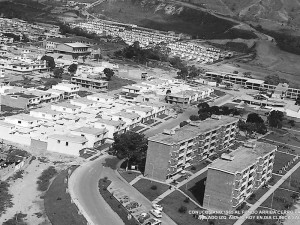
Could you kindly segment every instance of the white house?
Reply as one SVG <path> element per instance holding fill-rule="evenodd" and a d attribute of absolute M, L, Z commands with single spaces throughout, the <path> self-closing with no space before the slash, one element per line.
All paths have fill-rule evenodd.
<path fill-rule="evenodd" d="M 16 125 L 20 127 L 32 128 L 35 127 L 40 126 L 38 125 L 42 124 L 42 121 L 35 117 L 31 116 L 27 114 L 18 114 L 16 115 L 5 117 L 4 121 L 8 123 Z"/>
<path fill-rule="evenodd" d="M 62 113 L 58 111 L 53 110 L 49 107 L 45 107 L 36 109 L 30 111 L 30 116 L 47 120 L 55 121 L 62 118 Z"/>
<path fill-rule="evenodd" d="M 135 113 L 141 116 L 141 122 L 145 122 L 153 118 L 154 118 L 154 111 L 151 107 L 143 106 L 139 105 L 141 106 L 133 106 L 129 108 L 125 109 L 125 111 L 131 113 Z"/>
<path fill-rule="evenodd" d="M 56 111 L 65 113 L 76 114 L 80 112 L 81 108 L 82 107 L 71 104 L 67 102 L 61 102 L 59 103 L 53 104 L 51 105 L 51 109 Z"/>
<path fill-rule="evenodd" d="M 47 144 L 47 150 L 49 151 L 61 153 L 70 155 L 79 156 L 80 154 L 80 150 L 81 150 L 87 147 L 87 144 L 88 140 L 84 137 L 76 135 L 66 134 L 54 134 L 49 136 L 48 135 Z"/>
<path fill-rule="evenodd" d="M 116 120 L 99 119 L 94 124 L 94 126 L 95 128 L 104 129 L 104 128 L 108 130 L 107 134 L 107 138 L 112 140 L 113 139 L 115 134 L 120 134 L 125 132 L 126 130 L 126 124 L 124 121 L 120 120 L 114 121 Z"/>
<path fill-rule="evenodd" d="M 106 95 L 101 93 L 96 93 L 98 94 L 88 95 L 87 98 L 89 100 L 96 101 L 102 103 L 110 104 L 114 103 L 115 98 L 111 96 Z"/>
<path fill-rule="evenodd" d="M 81 107 L 81 109 L 85 109 L 91 107 L 95 107 L 97 104 L 97 102 L 90 100 L 86 98 L 79 98 L 77 99 L 72 99 L 71 98 L 70 103 L 73 105 Z"/>
<path fill-rule="evenodd" d="M 79 86 L 73 84 L 65 83 L 60 83 L 56 85 L 51 86 L 53 87 L 51 88 L 54 89 L 64 91 L 64 98 L 69 99 L 74 98 L 78 95 L 79 87 Z"/>
<path fill-rule="evenodd" d="M 129 128 L 130 129 L 134 128 L 135 127 L 140 123 L 142 118 L 141 117 L 139 114 L 135 113 L 131 113 L 123 111 L 120 112 L 115 114 L 114 114 L 110 116 L 112 120 L 118 121 L 119 120 L 123 120 Z"/>
<path fill-rule="evenodd" d="M 104 128 L 105 129 L 101 129 L 92 127 L 81 127 L 73 130 L 71 130 L 71 134 L 79 136 L 84 137 L 87 139 L 86 147 L 90 148 L 94 148 L 100 146 L 105 143 L 105 141 L 107 137 L 108 130 Z"/>

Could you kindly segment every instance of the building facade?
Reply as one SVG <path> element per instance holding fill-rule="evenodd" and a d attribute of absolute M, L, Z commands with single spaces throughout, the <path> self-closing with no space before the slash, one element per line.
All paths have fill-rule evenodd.
<path fill-rule="evenodd" d="M 204 196 L 203 206 L 208 209 L 215 210 L 233 210 L 248 198 L 254 192 L 267 182 L 272 176 L 275 153 L 277 146 L 261 142 L 255 142 L 251 143 L 248 143 L 240 147 L 230 155 L 225 156 L 215 161 L 208 167 L 208 171 Z"/>
<path fill-rule="evenodd" d="M 228 147 L 234 140 L 237 128 L 238 119 L 234 117 L 222 116 L 222 118 L 218 117 L 214 119 L 212 118 L 199 122 L 194 122 L 175 131 L 165 131 L 162 133 L 149 138 L 145 171 L 145 175 L 157 180 L 164 181 L 167 179 L 171 178 L 194 163 L 202 160 Z"/>

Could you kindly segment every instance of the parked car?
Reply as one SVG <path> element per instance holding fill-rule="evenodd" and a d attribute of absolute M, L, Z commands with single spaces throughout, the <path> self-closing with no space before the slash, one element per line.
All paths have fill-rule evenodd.
<path fill-rule="evenodd" d="M 161 218 L 162 216 L 162 214 L 160 210 L 157 210 L 153 209 L 149 211 L 157 218 Z"/>
<path fill-rule="evenodd" d="M 141 222 L 141 224 L 146 220 L 150 218 L 150 214 L 148 213 L 141 213 L 138 217 L 137 219 L 140 224 Z"/>
<path fill-rule="evenodd" d="M 156 210 L 162 211 L 163 209 L 163 207 L 161 205 L 157 204 L 155 204 L 155 203 L 151 206 Z"/>
<path fill-rule="evenodd" d="M 152 218 L 143 225 L 161 225 L 161 221 L 157 219 L 153 218 Z"/>

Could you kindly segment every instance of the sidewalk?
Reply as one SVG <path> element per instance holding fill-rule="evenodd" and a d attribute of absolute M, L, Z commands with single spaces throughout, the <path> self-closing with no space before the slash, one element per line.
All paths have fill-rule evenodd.
<path fill-rule="evenodd" d="M 300 167 L 300 162 L 298 162 L 294 167 L 283 176 L 282 176 L 280 180 L 265 193 L 256 203 L 252 205 L 252 207 L 247 210 L 234 224 L 235 225 L 242 225 L 245 221 L 260 205 L 272 195 L 275 190 L 279 188 L 282 183 L 290 177 L 290 175 Z"/>

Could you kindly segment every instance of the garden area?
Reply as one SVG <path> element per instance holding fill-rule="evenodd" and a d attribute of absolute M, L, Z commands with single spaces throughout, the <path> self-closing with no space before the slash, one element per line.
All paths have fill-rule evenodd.
<path fill-rule="evenodd" d="M 169 187 L 168 185 L 153 181 L 145 179 L 141 179 L 132 186 L 136 188 L 136 189 L 148 199 L 151 201 L 155 200 L 156 198 L 165 192 L 169 189 Z"/>
<path fill-rule="evenodd" d="M 195 201 L 201 205 L 203 205 L 203 201 L 205 189 L 205 183 L 207 176 L 207 172 L 204 172 L 195 178 L 190 181 L 186 184 L 180 187 L 180 191 L 181 190 L 191 198 Z"/>
<path fill-rule="evenodd" d="M 61 225 L 68 225 L 72 224 L 77 225 L 86 224 L 87 222 L 84 216 L 78 214 L 78 210 L 77 206 L 73 203 L 71 203 L 71 199 L 70 195 L 66 191 L 68 184 L 64 181 L 68 176 L 68 170 L 64 170 L 59 174 L 57 176 L 52 183 L 50 187 L 46 193 L 44 197 L 44 202 L 46 213 L 48 217 L 52 224 Z M 72 172 L 78 167 L 74 166 L 70 168 Z"/>
<path fill-rule="evenodd" d="M 261 206 L 270 208 L 278 210 L 290 210 L 295 203 L 297 198 L 299 198 L 299 194 L 286 190 L 281 189 L 277 189 L 266 201 L 261 204 Z"/>
<path fill-rule="evenodd" d="M 106 178 L 102 178 L 104 179 L 100 179 L 98 185 L 100 194 L 112 209 L 113 211 L 117 213 L 120 218 L 121 218 L 125 225 L 134 225 L 139 224 L 137 220 L 133 217 L 132 216 L 129 220 L 128 217 L 128 212 L 126 208 L 114 197 L 112 193 L 109 192 L 107 188 L 111 183 L 111 181 Z"/>
<path fill-rule="evenodd" d="M 293 158 L 294 160 L 295 156 L 281 152 L 276 151 L 275 155 L 274 164 L 273 173 L 280 174 L 282 174 L 280 175 L 287 173 L 285 172 L 292 168 L 294 164 L 300 160 L 298 160 L 294 162 L 293 161 Z M 289 162 L 292 162 L 294 163 L 290 164 L 285 171 L 281 169 L 286 166 L 287 166 Z M 282 170 L 282 172 L 280 173 L 280 170 Z"/>
<path fill-rule="evenodd" d="M 141 174 L 140 172 L 133 171 L 129 171 L 119 170 L 119 174 L 129 183 Z"/>

